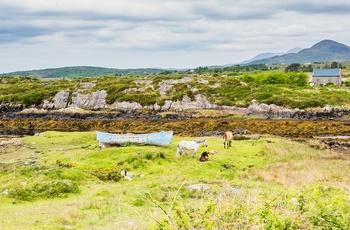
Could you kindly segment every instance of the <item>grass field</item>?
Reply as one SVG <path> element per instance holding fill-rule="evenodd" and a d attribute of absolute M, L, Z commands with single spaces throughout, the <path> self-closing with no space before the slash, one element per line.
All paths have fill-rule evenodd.
<path fill-rule="evenodd" d="M 18 143 L 0 146 L 0 229 L 350 229 L 350 156 L 330 151 L 317 143 L 297 142 L 273 136 L 254 136 L 247 140 L 234 141 L 231 149 L 224 149 L 220 136 L 206 137 L 209 147 L 200 147 L 195 159 L 189 153 L 179 158 L 175 157 L 177 142 L 183 139 L 200 139 L 174 136 L 172 143 L 166 147 L 129 145 L 124 147 L 113 147 L 100 150 L 94 132 L 46 132 L 42 135 L 19 138 Z M 219 154 L 209 156 L 209 161 L 202 162 L 198 160 L 201 153 L 207 150 L 217 150 Z M 119 174 L 123 168 L 133 173 L 133 180 L 129 181 Z M 189 190 L 190 185 L 209 186 L 199 190 Z"/>

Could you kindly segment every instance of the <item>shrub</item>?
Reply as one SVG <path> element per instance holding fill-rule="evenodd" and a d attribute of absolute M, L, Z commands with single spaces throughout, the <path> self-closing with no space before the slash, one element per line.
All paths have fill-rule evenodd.
<path fill-rule="evenodd" d="M 120 174 L 121 169 L 117 168 L 105 168 L 103 169 L 99 169 L 91 170 L 90 173 L 91 175 L 95 176 L 102 181 L 119 181 L 122 177 L 121 172 Z"/>
<path fill-rule="evenodd" d="M 9 189 L 9 193 L 10 197 L 21 200 L 26 201 L 30 201 L 34 200 L 38 198 L 46 198 L 65 197 L 71 193 L 78 193 L 80 190 L 77 183 L 67 180 L 54 180 L 56 181 L 35 182 L 31 184 L 25 186 L 17 185 Z"/>
<path fill-rule="evenodd" d="M 300 86 L 306 86 L 308 82 L 308 75 L 304 73 L 297 73 L 291 72 L 287 73 L 279 72 L 262 72 L 260 73 L 253 74 L 249 73 L 245 73 L 243 77 L 241 77 L 241 80 L 248 83 L 267 84 L 284 84 Z"/>

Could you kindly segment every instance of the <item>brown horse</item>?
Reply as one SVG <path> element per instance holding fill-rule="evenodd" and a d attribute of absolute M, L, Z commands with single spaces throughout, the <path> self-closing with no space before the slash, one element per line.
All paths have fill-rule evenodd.
<path fill-rule="evenodd" d="M 225 148 L 229 149 L 227 148 L 231 147 L 231 143 L 233 138 L 233 133 L 230 131 L 228 131 L 224 133 L 223 138 L 224 148 Z"/>
<path fill-rule="evenodd" d="M 207 161 L 209 160 L 209 156 L 208 151 L 207 153 L 206 151 L 202 153 L 200 159 L 198 159 L 202 162 Z"/>

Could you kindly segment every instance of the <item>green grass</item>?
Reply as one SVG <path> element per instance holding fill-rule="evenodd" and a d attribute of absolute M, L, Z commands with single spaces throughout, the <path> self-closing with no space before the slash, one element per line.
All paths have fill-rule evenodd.
<path fill-rule="evenodd" d="M 83 229 L 91 228 L 98 229 L 294 229 L 348 229 L 350 225 L 350 167 L 350 157 L 323 149 L 311 148 L 308 143 L 295 142 L 281 138 L 269 136 L 262 136 L 257 139 L 234 141 L 231 149 L 224 149 L 220 137 L 216 136 L 206 137 L 209 147 L 200 147 L 195 159 L 190 152 L 179 158 L 175 157 L 177 142 L 183 139 L 195 139 L 175 136 L 170 145 L 166 147 L 129 145 L 125 147 L 113 147 L 100 150 L 93 132 L 73 132 L 69 133 L 55 132 L 47 132 L 41 136 L 25 137 L 21 139 L 24 144 L 18 147 L 6 147 L 6 153 L 0 153 L 0 213 L 0 226 L 5 229 L 64 229 L 68 228 Z M 217 150 L 219 154 L 209 156 L 209 161 L 201 163 L 198 159 L 202 152 L 210 149 Z M 191 191 L 186 187 L 195 184 L 207 184 L 211 187 L 207 190 Z M 120 172 L 124 168 L 133 173 L 134 179 L 130 181 L 120 177 Z M 28 162 L 34 159 L 38 162 L 36 166 L 22 166 L 18 162 Z M 8 195 L 2 192 L 7 191 Z"/>

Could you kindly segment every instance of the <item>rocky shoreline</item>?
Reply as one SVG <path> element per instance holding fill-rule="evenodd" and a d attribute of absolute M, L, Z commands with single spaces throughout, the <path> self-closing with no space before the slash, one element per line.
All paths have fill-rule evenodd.
<path fill-rule="evenodd" d="M 0 133 L 3 135 L 35 135 L 47 131 L 75 132 L 80 131 L 103 131 L 115 133 L 143 133 L 169 130 L 173 130 L 175 135 L 188 137 L 211 136 L 218 136 L 219 139 L 225 130 L 243 130 L 236 133 L 236 139 L 259 137 L 261 135 L 271 135 L 283 137 L 298 141 L 314 141 L 339 152 L 350 153 L 350 138 L 340 139 L 335 139 L 331 137 L 340 135 L 350 137 L 350 122 L 337 120 L 316 120 L 266 119 L 206 118 L 176 119 L 156 119 L 152 120 L 148 119 L 127 119 L 123 118 L 113 119 L 85 119 L 85 116 L 74 116 L 67 119 L 50 119 L 53 117 L 45 117 L 43 118 L 6 118 L 0 119 Z M 331 138 L 315 139 L 314 136 L 326 136 Z M 319 149 L 319 144 L 315 146 Z"/>
<path fill-rule="evenodd" d="M 339 108 L 330 106 L 326 106 L 323 108 L 317 108 L 305 110 L 297 109 L 286 109 L 286 108 L 274 105 L 260 104 L 253 102 L 252 105 L 247 108 L 227 107 L 223 108 L 211 109 L 198 108 L 194 109 L 184 109 L 177 111 L 170 110 L 162 111 L 151 110 L 131 109 L 127 110 L 123 109 L 117 110 L 87 110 L 77 107 L 71 107 L 59 109 L 28 108 L 24 108 L 20 105 L 0 105 L 0 116 L 4 119 L 25 119 L 38 118 L 58 120 L 105 119 L 130 119 L 153 120 L 178 120 L 189 119 L 194 117 L 198 117 L 198 111 L 201 111 L 201 117 L 209 117 L 212 115 L 206 115 L 206 110 L 210 114 L 214 111 L 221 112 L 221 117 L 236 115 L 241 117 L 265 119 L 281 119 L 304 120 L 335 120 L 350 121 L 350 109 L 346 108 Z"/>

